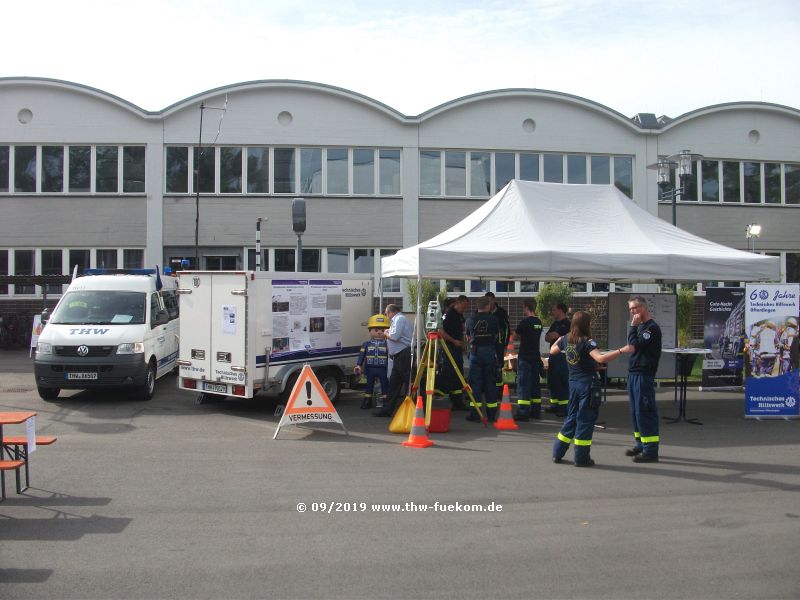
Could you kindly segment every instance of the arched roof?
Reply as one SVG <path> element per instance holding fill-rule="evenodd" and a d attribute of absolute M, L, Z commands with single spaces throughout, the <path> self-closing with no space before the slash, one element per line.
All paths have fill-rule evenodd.
<path fill-rule="evenodd" d="M 733 102 L 716 104 L 696 109 L 683 114 L 673 119 L 669 119 L 662 127 L 659 131 L 666 131 L 678 125 L 683 124 L 694 119 L 700 118 L 711 114 L 739 110 L 758 110 L 783 114 L 800 120 L 800 110 L 783 105 L 756 101 L 741 101 L 739 102 Z"/>

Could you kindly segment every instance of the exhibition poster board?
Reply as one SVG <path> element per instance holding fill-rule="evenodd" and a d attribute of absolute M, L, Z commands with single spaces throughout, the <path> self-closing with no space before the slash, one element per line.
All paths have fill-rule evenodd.
<path fill-rule="evenodd" d="M 743 374 L 745 335 L 745 289 L 741 287 L 724 288 L 710 287 L 706 289 L 704 315 L 704 348 L 708 350 L 708 358 L 703 360 L 702 377 L 702 389 L 737 387 L 743 386 Z"/>

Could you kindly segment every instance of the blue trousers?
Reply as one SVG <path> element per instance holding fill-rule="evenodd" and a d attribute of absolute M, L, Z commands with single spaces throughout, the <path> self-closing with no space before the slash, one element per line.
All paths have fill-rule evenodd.
<path fill-rule="evenodd" d="M 638 373 L 629 373 L 627 380 L 627 389 L 629 397 L 631 415 L 634 431 L 635 444 L 642 452 L 643 456 L 658 456 L 660 439 L 659 434 L 659 419 L 656 405 L 654 376 Z"/>
<path fill-rule="evenodd" d="M 574 442 L 574 462 L 579 463 L 589 462 L 594 426 L 600 410 L 589 407 L 590 399 L 591 377 L 577 381 L 569 380 L 569 398 L 567 415 L 558 434 L 553 447 L 553 458 L 561 459 L 566 453 L 570 444 Z"/>
<path fill-rule="evenodd" d="M 566 359 L 562 354 L 550 356 L 548 363 L 547 383 L 550 393 L 550 405 L 558 411 L 563 410 L 568 404 L 570 382 L 569 381 L 569 374 Z"/>
<path fill-rule="evenodd" d="M 487 411 L 487 416 L 490 420 L 494 418 L 497 410 L 495 373 L 496 365 L 496 354 L 494 346 L 478 346 L 471 352 L 469 378 L 475 401 L 480 405 L 482 399 Z"/>
<path fill-rule="evenodd" d="M 365 396 L 366 395 L 372 396 L 376 379 L 380 384 L 382 395 L 387 395 L 388 391 L 388 386 L 387 367 L 385 366 L 380 367 L 376 366 L 367 366 L 365 369 L 366 385 L 364 389 Z"/>
<path fill-rule="evenodd" d="M 517 365 L 517 402 L 518 410 L 520 415 L 532 414 L 535 418 L 539 417 L 541 409 L 540 363 L 538 357 L 534 357 L 535 363 L 528 358 L 519 357 Z"/>

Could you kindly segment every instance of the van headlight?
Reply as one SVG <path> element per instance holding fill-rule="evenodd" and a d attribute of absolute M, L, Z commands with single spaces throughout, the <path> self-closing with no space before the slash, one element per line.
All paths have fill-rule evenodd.
<path fill-rule="evenodd" d="M 144 346 L 143 342 L 136 342 L 134 343 L 124 343 L 119 345 L 117 350 L 117 354 L 139 354 L 144 353 Z"/>
<path fill-rule="evenodd" d="M 52 354 L 52 344 L 42 342 L 38 342 L 37 347 L 37 354 Z"/>

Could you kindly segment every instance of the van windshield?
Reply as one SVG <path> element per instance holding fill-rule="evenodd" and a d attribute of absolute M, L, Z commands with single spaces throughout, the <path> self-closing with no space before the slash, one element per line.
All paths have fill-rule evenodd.
<path fill-rule="evenodd" d="M 118 324 L 145 324 L 146 293 L 136 292 L 105 290 L 95 291 L 78 291 L 68 292 L 62 299 L 49 321 L 55 324 L 95 324 L 99 325 Z"/>

